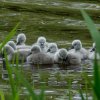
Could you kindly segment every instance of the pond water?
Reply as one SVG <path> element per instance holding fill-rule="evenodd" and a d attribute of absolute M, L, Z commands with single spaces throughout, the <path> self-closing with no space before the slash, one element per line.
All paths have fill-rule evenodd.
<path fill-rule="evenodd" d="M 99 29 L 100 23 L 99 22 L 100 15 L 99 10 L 100 6 L 99 6 L 98 2 L 95 3 L 91 1 L 91 3 L 87 1 L 81 2 L 80 0 L 80 2 L 76 0 L 76 2 L 73 2 L 73 0 L 69 1 L 63 0 L 1 0 L 0 5 L 0 32 L 1 36 L 0 41 L 2 41 L 5 37 L 11 30 L 16 24 L 17 22 L 21 22 L 21 23 L 17 31 L 17 35 L 19 32 L 23 32 L 26 34 L 27 38 L 27 43 L 30 44 L 34 43 L 38 37 L 42 35 L 46 37 L 49 42 L 55 41 L 53 42 L 60 41 L 67 41 L 72 42 L 73 39 L 81 39 L 81 40 L 84 44 L 84 41 L 90 45 L 91 41 L 91 37 L 83 19 L 80 12 L 80 8 L 83 9 L 85 9 L 96 23 L 97 28 Z M 66 45 L 67 44 L 62 44 L 62 47 L 65 47 Z M 13 37 L 14 40 L 16 36 L 15 37 Z"/>
<path fill-rule="evenodd" d="M 99 29 L 100 25 L 100 6 L 99 1 L 86 0 L 82 1 L 78 0 L 0 0 L 0 42 L 2 42 L 14 26 L 19 22 L 22 22 L 17 30 L 16 34 L 13 38 L 14 41 L 16 41 L 16 35 L 21 32 L 25 33 L 27 37 L 27 44 L 31 44 L 35 42 L 39 36 L 44 36 L 46 37 L 48 42 L 56 42 L 60 48 L 64 47 L 66 48 L 70 46 L 72 41 L 75 39 L 79 39 L 82 41 L 83 45 L 85 48 L 89 48 L 92 44 L 91 45 L 92 41 L 90 34 L 82 17 L 80 12 L 80 8 L 85 9 L 94 21 L 98 29 Z M 40 86 L 43 82 L 44 83 L 46 87 L 45 92 L 47 100 L 68 100 L 69 98 L 69 93 L 70 91 L 72 97 L 72 100 L 81 100 L 79 93 L 79 88 L 82 89 L 85 97 L 88 97 L 88 100 L 92 100 L 92 91 L 91 87 L 87 81 L 87 80 L 84 73 L 88 75 L 89 79 L 92 80 L 93 78 L 93 62 L 88 60 L 84 62 L 79 66 L 75 66 L 55 65 L 46 65 L 38 66 L 34 65 L 30 66 L 29 64 L 25 64 L 23 65 L 24 67 L 20 70 L 24 70 L 25 73 L 27 78 L 32 86 L 34 85 L 35 89 L 35 91 L 38 95 L 40 92 Z M 2 74 L 0 74 L 0 88 L 4 91 L 8 91 L 10 87 L 9 88 L 8 80 L 4 80 L 1 78 Z M 23 92 L 20 94 L 23 98 L 24 95 L 28 95 L 26 88 L 22 87 Z M 2 72 L 2 64 L 0 64 L 0 73 L 5 73 L 7 72 Z M 70 86 L 71 84 L 70 90 L 69 92 L 69 84 Z M 86 93 L 85 91 L 87 91 L 87 95 Z"/>
<path fill-rule="evenodd" d="M 83 92 L 83 94 L 85 98 L 87 94 L 88 95 L 88 100 L 92 100 L 93 99 L 92 96 L 91 86 L 89 86 L 89 83 L 86 78 L 85 73 L 91 81 L 93 78 L 93 63 L 89 60 L 87 60 L 84 62 L 79 66 L 70 66 L 54 64 L 55 65 L 33 65 L 27 64 L 19 65 L 20 69 L 21 70 L 23 71 L 26 78 L 30 83 L 32 87 L 35 87 L 35 93 L 38 94 L 42 91 L 40 90 L 41 84 L 45 84 L 45 91 L 46 99 L 49 100 L 65 100 L 69 98 L 69 84 L 70 86 L 70 91 L 72 99 L 73 100 L 81 100 L 80 94 L 79 93 L 79 89 L 83 89 L 81 90 L 84 91 L 88 91 L 86 95 L 86 93 Z M 7 81 L 8 81 L 8 78 L 4 78 L 2 79 L 1 80 L 0 89 L 6 92 L 9 91 L 10 87 Z M 21 87 L 22 91 L 20 95 L 23 97 L 24 95 L 28 95 L 27 89 L 25 87 Z M 6 74 L 7 76 L 7 71 L 1 69 L 0 68 L 0 72 L 2 70 L 2 75 Z M 13 65 L 16 66 L 16 65 L 17 64 Z M 0 67 L 2 68 L 2 66 Z M 86 89 L 87 86 L 87 90 Z"/>

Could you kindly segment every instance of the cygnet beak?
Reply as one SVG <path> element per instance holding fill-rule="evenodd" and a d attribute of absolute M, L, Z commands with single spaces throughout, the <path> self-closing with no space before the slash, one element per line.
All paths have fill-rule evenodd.
<path fill-rule="evenodd" d="M 50 49 L 48 49 L 47 52 L 50 52 Z"/>
<path fill-rule="evenodd" d="M 27 55 L 29 56 L 33 53 L 31 52 Z"/>
<path fill-rule="evenodd" d="M 21 43 L 19 42 L 18 41 L 16 45 L 19 45 Z"/>
<path fill-rule="evenodd" d="M 92 48 L 90 52 L 96 51 L 95 50 L 95 48 Z"/>
<path fill-rule="evenodd" d="M 74 46 L 72 44 L 71 49 L 74 49 Z"/>
<path fill-rule="evenodd" d="M 44 43 L 41 43 L 41 47 L 44 48 Z"/>

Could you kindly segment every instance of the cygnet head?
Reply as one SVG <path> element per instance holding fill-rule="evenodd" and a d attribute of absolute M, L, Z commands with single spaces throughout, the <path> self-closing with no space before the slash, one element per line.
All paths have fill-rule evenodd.
<path fill-rule="evenodd" d="M 56 43 L 50 43 L 49 46 L 49 50 L 48 48 L 47 52 L 53 53 L 57 52 L 58 48 Z"/>
<path fill-rule="evenodd" d="M 17 40 L 17 45 L 20 45 L 25 43 L 26 41 L 26 37 L 24 33 L 20 33 L 19 35 L 18 33 Z"/>
<path fill-rule="evenodd" d="M 73 46 L 75 50 L 80 50 L 82 48 L 82 44 L 80 40 L 74 40 L 72 43 L 72 48 Z"/>
<path fill-rule="evenodd" d="M 16 49 L 16 43 L 15 45 L 14 41 L 9 41 L 7 44 L 11 46 L 15 51 Z"/>
<path fill-rule="evenodd" d="M 6 44 L 3 49 L 4 53 L 5 51 L 7 55 L 15 53 L 14 52 L 14 50 L 10 45 Z"/>
<path fill-rule="evenodd" d="M 58 55 L 60 59 L 66 59 L 67 57 L 67 50 L 63 48 L 61 49 L 60 49 L 58 54 L 60 55 Z"/>
<path fill-rule="evenodd" d="M 44 37 L 39 37 L 37 41 L 37 42 L 40 47 L 40 48 L 44 48 L 46 44 L 46 38 Z"/>
<path fill-rule="evenodd" d="M 96 46 L 96 44 L 94 42 L 93 45 L 94 49 Z"/>
<path fill-rule="evenodd" d="M 93 42 L 92 49 L 91 48 L 90 52 L 94 52 L 96 48 L 96 44 L 94 43 Z"/>
<path fill-rule="evenodd" d="M 31 49 L 32 54 L 33 53 L 37 53 L 41 52 L 41 48 L 37 45 L 33 45 Z"/>

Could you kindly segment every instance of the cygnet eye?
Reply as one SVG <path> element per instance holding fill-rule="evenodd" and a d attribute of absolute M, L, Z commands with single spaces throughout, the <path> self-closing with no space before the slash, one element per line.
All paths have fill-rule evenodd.
<path fill-rule="evenodd" d="M 41 41 L 38 42 L 41 43 Z"/>
<path fill-rule="evenodd" d="M 76 46 L 78 44 L 76 43 L 73 45 Z"/>
<path fill-rule="evenodd" d="M 53 48 L 52 46 L 51 49 Z"/>

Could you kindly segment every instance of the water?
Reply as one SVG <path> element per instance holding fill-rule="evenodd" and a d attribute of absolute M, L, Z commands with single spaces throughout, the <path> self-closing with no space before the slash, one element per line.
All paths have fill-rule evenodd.
<path fill-rule="evenodd" d="M 72 42 L 73 39 L 77 39 L 77 38 L 81 39 L 84 43 L 84 41 L 90 44 L 91 42 L 91 38 L 88 30 L 83 19 L 79 10 L 79 8 L 86 9 L 94 20 L 95 20 L 97 28 L 99 28 L 99 15 L 100 17 L 99 10 L 99 6 L 98 4 L 82 2 L 72 2 L 60 0 L 19 0 L 12 0 L 13 2 L 6 0 L 5 1 L 5 3 L 0 3 L 1 7 L 0 5 L 0 20 L 1 18 L 0 27 L 0 33 L 3 34 L 1 33 L 5 34 L 0 36 L 3 38 L 0 38 L 0 41 L 2 41 L 8 33 L 16 24 L 16 23 L 20 21 L 21 23 L 21 24 L 17 32 L 17 33 L 22 32 L 26 33 L 28 40 L 27 38 L 27 43 L 30 44 L 34 43 L 38 37 L 38 36 L 43 35 L 48 38 L 46 39 L 51 42 L 54 41 L 54 42 L 59 41 L 67 41 Z M 62 44 L 62 46 L 66 47 L 66 44 Z M 92 8 L 90 9 L 87 8 Z M 32 37 L 29 36 L 31 35 Z M 16 38 L 15 36 L 14 39 Z M 17 1 L 17 5 L 16 3 Z M 97 9 L 98 7 L 98 11 Z"/>
<path fill-rule="evenodd" d="M 56 42 L 60 48 L 63 47 L 67 48 L 70 47 L 71 43 L 74 39 L 80 39 L 85 47 L 88 48 L 93 44 L 91 44 L 92 42 L 91 37 L 84 21 L 79 10 L 80 8 L 86 10 L 95 22 L 95 23 L 98 29 L 100 25 L 100 16 L 99 9 L 100 11 L 100 6 L 97 1 L 90 1 L 86 0 L 82 1 L 77 0 L 73 2 L 73 0 L 0 0 L 0 42 L 2 42 L 5 37 L 11 30 L 16 24 L 17 22 L 21 22 L 16 34 L 13 38 L 14 41 L 16 41 L 16 36 L 19 32 L 23 32 L 26 34 L 27 38 L 27 44 L 32 44 L 36 41 L 38 37 L 42 35 L 46 37 L 48 42 Z M 80 66 L 72 66 L 56 65 L 52 65 L 32 66 L 28 65 L 24 66 L 21 70 L 24 71 L 26 77 L 29 81 L 32 86 L 34 85 L 36 90 L 35 91 L 38 95 L 40 92 L 40 85 L 44 83 L 46 86 L 45 92 L 47 100 L 68 100 L 69 96 L 68 97 L 69 93 L 68 86 L 69 88 L 69 82 L 71 82 L 71 90 L 70 90 L 73 100 L 82 100 L 80 99 L 79 90 L 79 85 L 82 89 L 84 93 L 84 96 L 86 96 L 85 92 L 84 92 L 86 88 L 85 86 L 87 86 L 88 90 L 87 89 L 88 100 L 92 100 L 92 96 L 91 87 L 88 82 L 87 83 L 85 77 L 83 73 L 84 71 L 92 81 L 93 77 L 93 62 L 91 61 L 86 61 Z M 10 86 L 9 88 L 8 80 L 3 80 L 1 77 L 2 75 L 0 74 L 0 88 L 4 91 L 9 91 Z M 20 94 L 23 98 L 24 95 L 28 95 L 28 93 L 25 87 L 22 87 L 23 92 Z M 2 72 L 2 66 L 0 63 L 0 73 L 6 73 L 7 72 Z"/>
<path fill-rule="evenodd" d="M 69 89 L 68 91 L 69 85 L 69 81 L 71 85 L 71 89 L 70 89 L 73 100 L 82 100 L 79 98 L 81 98 L 78 91 L 79 91 L 79 88 L 83 88 L 81 89 L 85 90 L 85 85 L 87 85 L 89 90 L 91 90 L 91 86 L 90 88 L 88 81 L 86 84 L 86 80 L 84 74 L 84 73 L 88 73 L 87 74 L 90 79 L 92 79 L 93 71 L 93 64 L 90 60 L 86 61 L 82 64 L 79 66 L 70 66 L 54 64 L 55 65 L 39 65 L 41 66 L 35 65 L 23 64 L 23 68 L 21 65 L 19 65 L 20 69 L 24 71 L 25 75 L 25 77 L 29 80 L 31 85 L 35 87 L 35 93 L 38 94 L 40 93 L 40 88 L 41 84 L 45 84 L 45 93 L 47 100 L 65 100 L 69 98 Z M 10 87 L 8 84 L 0 84 L 0 89 L 6 92 L 9 91 Z M 22 87 L 21 90 L 22 91 L 20 95 L 29 95 L 26 88 L 24 87 Z M 90 99 L 88 100 L 92 100 L 91 98 L 92 92 L 90 91 L 88 91 L 88 96 Z M 1 72 L 4 73 L 8 73 L 5 71 Z M 5 82 L 1 82 L 3 83 L 7 82 L 8 80 L 5 81 Z M 84 96 L 86 95 L 84 92 Z M 16 66 L 15 64 L 14 66 Z M 1 80 L 3 80 L 2 78 Z"/>

